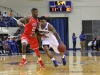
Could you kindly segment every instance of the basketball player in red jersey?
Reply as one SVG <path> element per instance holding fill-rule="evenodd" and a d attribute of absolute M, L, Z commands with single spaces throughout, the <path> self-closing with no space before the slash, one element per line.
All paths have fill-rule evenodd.
<path fill-rule="evenodd" d="M 17 22 L 19 26 L 23 26 L 24 24 L 24 32 L 21 37 L 22 49 L 22 61 L 20 62 L 20 66 L 22 66 L 27 63 L 26 58 L 26 45 L 29 43 L 30 44 L 30 48 L 35 51 L 38 58 L 38 62 L 43 69 L 44 67 L 44 65 L 41 59 L 39 50 L 39 46 L 37 36 L 35 32 L 36 28 L 38 24 L 38 18 L 37 20 L 38 13 L 38 9 L 34 8 L 31 10 L 32 16 L 27 16 L 24 18 L 19 19 Z"/>

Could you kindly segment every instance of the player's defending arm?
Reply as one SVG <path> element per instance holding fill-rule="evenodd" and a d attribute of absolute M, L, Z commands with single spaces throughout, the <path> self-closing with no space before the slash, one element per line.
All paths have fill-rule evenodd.
<path fill-rule="evenodd" d="M 23 25 L 29 23 L 29 21 L 30 17 L 28 15 L 27 17 L 19 19 L 17 22 L 18 25 L 21 26 L 25 26 Z"/>
<path fill-rule="evenodd" d="M 41 35 L 38 28 L 39 28 L 39 22 L 35 31 L 35 33 L 36 33 L 38 37 L 44 37 L 44 35 Z"/>
<path fill-rule="evenodd" d="M 35 32 L 37 35 L 37 37 L 45 37 L 43 38 L 47 37 L 45 35 L 41 35 L 39 32 L 38 28 L 36 28 Z"/>
<path fill-rule="evenodd" d="M 49 30 L 52 31 L 56 38 L 61 44 L 62 42 L 62 41 L 59 35 L 56 31 L 54 27 L 51 25 L 49 25 Z"/>

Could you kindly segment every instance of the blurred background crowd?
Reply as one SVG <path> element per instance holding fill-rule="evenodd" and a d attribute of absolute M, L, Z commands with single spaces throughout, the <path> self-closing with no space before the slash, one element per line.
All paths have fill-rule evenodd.
<path fill-rule="evenodd" d="M 16 32 L 15 30 L 15 32 L 12 36 L 7 34 L 0 34 L 0 55 L 17 55 L 21 54 L 21 46 L 20 35 L 22 34 L 24 27 L 19 28 Z M 5 10 L 2 14 L 0 10 L 0 26 L 1 28 L 4 27 L 8 27 L 6 28 L 11 27 L 17 27 L 18 26 L 17 23 L 13 18 L 14 17 L 12 16 L 17 17 L 13 15 L 12 10 L 11 10 L 8 15 L 6 11 Z M 27 53 L 30 53 L 29 46 L 29 44 L 26 49 L 27 49 Z"/>
<path fill-rule="evenodd" d="M 0 13 L 0 27 L 16 27 L 17 26 L 17 22 L 12 18 L 13 16 L 12 9 L 9 13 L 9 16 L 5 10 L 4 13 L 1 13 L 1 10 Z"/>

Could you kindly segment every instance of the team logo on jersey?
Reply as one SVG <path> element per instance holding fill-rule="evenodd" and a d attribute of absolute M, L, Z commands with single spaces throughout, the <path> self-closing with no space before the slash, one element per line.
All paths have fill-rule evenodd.
<path fill-rule="evenodd" d="M 38 31 L 43 34 L 48 34 L 50 32 L 48 31 Z"/>
<path fill-rule="evenodd" d="M 32 26 L 37 26 L 37 23 L 33 23 Z"/>

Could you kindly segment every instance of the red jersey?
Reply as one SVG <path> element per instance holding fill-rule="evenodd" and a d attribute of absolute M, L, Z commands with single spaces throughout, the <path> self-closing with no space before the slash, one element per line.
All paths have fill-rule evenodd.
<path fill-rule="evenodd" d="M 27 25 L 26 23 L 24 29 L 24 34 L 29 35 L 36 33 L 35 32 L 35 30 L 38 24 L 38 18 L 37 20 L 35 19 L 31 16 L 30 17 L 30 21 Z"/>

